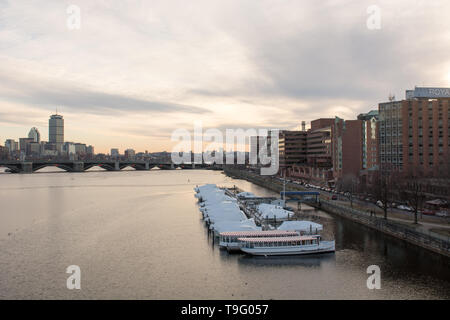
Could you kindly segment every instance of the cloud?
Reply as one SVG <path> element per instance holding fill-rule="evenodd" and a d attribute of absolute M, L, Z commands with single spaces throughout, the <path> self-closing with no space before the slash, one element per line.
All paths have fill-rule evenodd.
<path fill-rule="evenodd" d="M 200 114 L 210 112 L 203 108 L 162 101 L 149 100 L 125 95 L 112 93 L 95 91 L 90 89 L 80 87 L 74 84 L 70 85 L 63 83 L 59 83 L 45 79 L 36 79 L 30 78 L 24 75 L 16 75 L 3 72 L 0 68 L 0 93 L 3 100 L 16 101 L 23 104 L 38 105 L 45 108 L 63 106 L 65 110 L 72 109 L 73 112 L 78 112 L 98 114 L 107 114 L 113 112 L 121 112 L 170 113 L 176 112 Z"/>
<path fill-rule="evenodd" d="M 0 111 L 3 122 L 18 125 L 18 117 L 6 116 L 14 107 L 37 111 L 27 119 L 39 121 L 37 116 L 62 105 L 68 129 L 77 128 L 70 134 L 79 135 L 104 149 L 117 142 L 104 135 L 99 139 L 101 132 L 131 135 L 138 150 L 154 140 L 162 150 L 164 137 L 180 126 L 202 120 L 205 128 L 297 128 L 303 120 L 308 121 L 321 117 L 355 118 L 357 114 L 371 110 L 392 93 L 402 99 L 405 91 L 417 85 L 450 86 L 450 36 L 449 1 L 380 0 L 342 1 L 285 0 L 275 2 L 270 0 L 224 1 L 199 0 L 187 3 L 181 0 L 151 1 L 76 1 L 81 10 L 81 30 L 69 31 L 66 26 L 68 1 L 0 2 Z M 381 8 L 381 30 L 367 30 L 367 7 L 373 3 Z M 9 134 L 0 128 L 0 136 Z"/>

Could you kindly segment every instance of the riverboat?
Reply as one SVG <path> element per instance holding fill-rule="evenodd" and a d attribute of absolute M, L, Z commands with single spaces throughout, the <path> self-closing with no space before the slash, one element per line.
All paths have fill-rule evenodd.
<path fill-rule="evenodd" d="M 278 237 L 243 237 L 238 239 L 240 250 L 251 255 L 267 256 L 288 255 L 300 255 L 333 252 L 335 251 L 335 241 L 322 241 L 319 235 L 312 235 L 310 236 L 300 236 Z"/>
<path fill-rule="evenodd" d="M 219 247 L 225 249 L 229 251 L 239 251 L 242 244 L 243 243 L 237 239 L 242 238 L 266 238 L 277 237 L 275 238 L 288 237 L 298 236 L 300 235 L 297 231 L 279 230 L 268 230 L 264 231 L 241 231 L 223 232 L 219 234 Z"/>

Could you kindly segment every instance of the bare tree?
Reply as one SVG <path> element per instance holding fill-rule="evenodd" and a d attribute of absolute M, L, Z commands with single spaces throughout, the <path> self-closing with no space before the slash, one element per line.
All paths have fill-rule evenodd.
<path fill-rule="evenodd" d="M 389 203 L 393 201 L 395 192 L 397 188 L 397 182 L 398 176 L 396 172 L 390 171 L 380 171 L 374 176 L 372 183 L 371 188 L 373 194 L 377 200 L 381 201 L 382 205 L 381 207 L 384 213 L 384 219 L 388 220 L 387 219 L 387 214 L 389 206 Z"/>
<path fill-rule="evenodd" d="M 424 201 L 426 199 L 424 190 L 426 189 L 425 181 L 426 177 L 422 170 L 416 169 L 417 170 L 408 172 L 405 176 L 400 179 L 400 194 L 401 198 L 407 202 L 409 206 L 413 209 L 414 215 L 414 223 L 418 225 L 418 212 L 422 209 Z"/>
<path fill-rule="evenodd" d="M 350 200 L 351 208 L 353 208 L 353 202 L 355 193 L 358 191 L 358 179 L 353 175 L 347 175 L 340 179 L 339 182 L 338 189 L 341 191 L 345 192 L 346 197 Z"/>

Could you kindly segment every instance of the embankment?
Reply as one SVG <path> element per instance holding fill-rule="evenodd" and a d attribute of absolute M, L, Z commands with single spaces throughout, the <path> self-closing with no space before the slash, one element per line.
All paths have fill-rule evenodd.
<path fill-rule="evenodd" d="M 320 202 L 316 207 L 331 214 L 339 216 L 350 220 L 399 239 L 445 256 L 450 257 L 450 242 L 439 235 L 435 234 L 422 232 L 408 225 L 406 221 L 402 223 L 385 219 L 371 215 L 367 212 L 350 208 L 350 207 L 337 204 L 321 197 Z M 279 180 L 273 177 L 267 176 L 262 176 L 248 171 L 236 169 L 231 167 L 225 167 L 224 172 L 229 176 L 244 179 L 263 187 L 274 191 L 279 192 L 283 190 L 283 183 Z M 286 183 L 286 189 L 290 191 L 304 191 L 305 189 L 299 185 L 291 183 Z"/>

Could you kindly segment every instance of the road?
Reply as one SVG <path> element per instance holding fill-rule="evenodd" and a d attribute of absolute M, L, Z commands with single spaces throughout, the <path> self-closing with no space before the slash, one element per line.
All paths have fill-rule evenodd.
<path fill-rule="evenodd" d="M 424 215 L 418 214 L 419 225 L 415 228 L 428 232 L 432 229 L 442 229 L 450 231 L 450 218 Z M 287 190 L 291 186 L 300 186 L 309 191 L 318 191 L 321 193 L 321 197 L 330 200 L 333 195 L 337 196 L 339 200 L 335 200 L 337 204 L 345 206 L 350 206 L 350 201 L 348 197 L 338 194 L 314 188 L 308 188 L 303 185 L 296 184 L 291 182 L 286 182 L 286 186 Z M 414 221 L 414 213 L 394 208 L 388 208 L 388 219 L 403 223 L 407 223 L 409 224 Z M 373 210 L 377 216 L 383 216 L 384 214 L 383 210 L 371 202 L 353 198 L 353 204 L 356 208 L 359 207 L 368 211 Z M 277 178 L 283 181 L 283 178 Z"/>

